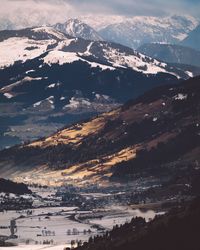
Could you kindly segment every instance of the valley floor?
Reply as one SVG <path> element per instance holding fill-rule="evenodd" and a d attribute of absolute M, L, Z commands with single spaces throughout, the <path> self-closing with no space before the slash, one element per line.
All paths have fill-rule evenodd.
<path fill-rule="evenodd" d="M 0 237 L 4 236 L 9 238 L 6 242 L 12 243 L 18 245 L 7 248 L 1 248 L 1 250 L 7 249 L 16 250 L 26 249 L 29 250 L 37 250 L 44 249 L 61 250 L 65 247 L 71 246 L 71 243 L 76 245 L 80 240 L 82 243 L 88 240 L 91 236 L 103 234 L 106 231 L 112 229 L 114 225 L 124 224 L 126 222 L 130 222 L 133 217 L 139 216 L 143 217 L 147 220 L 154 218 L 157 213 L 154 211 L 149 209 L 144 211 L 127 205 L 113 205 L 97 208 L 85 209 L 81 206 L 62 206 L 58 204 L 58 198 L 54 189 L 32 188 L 34 192 L 33 196 L 35 200 L 33 208 L 20 210 L 2 210 L 0 213 Z M 99 200 L 110 196 L 102 193 L 83 193 L 83 197 L 87 197 L 89 203 L 90 198 Z M 18 237 L 12 239 L 8 236 L 11 234 L 10 229 L 10 224 L 13 219 L 16 223 L 15 234 Z M 40 204 L 39 202 L 39 198 L 40 196 Z"/>
<path fill-rule="evenodd" d="M 21 246 L 8 247 L 10 248 L 6 247 L 2 247 L 1 250 L 24 250 L 22 249 L 27 250 L 62 250 L 68 246 L 66 245 L 55 245 L 47 246 L 41 245 L 37 246 L 33 245 L 19 245 Z"/>

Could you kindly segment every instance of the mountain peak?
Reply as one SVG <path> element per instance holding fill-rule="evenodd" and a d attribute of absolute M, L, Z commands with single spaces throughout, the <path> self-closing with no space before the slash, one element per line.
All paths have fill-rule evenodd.
<path fill-rule="evenodd" d="M 103 40 L 101 36 L 91 27 L 83 22 L 76 18 L 70 18 L 64 23 L 57 23 L 54 27 L 55 29 L 71 36 L 76 37 L 82 38 L 86 40 L 98 41 L 102 41 Z"/>
<path fill-rule="evenodd" d="M 159 42 L 172 43 L 178 43 L 187 37 L 188 33 L 192 31 L 197 25 L 197 20 L 191 17 L 174 15 L 175 16 L 168 16 L 160 18 L 151 16 L 137 16 L 130 18 L 126 18 L 122 21 L 114 24 L 111 24 L 104 28 L 99 31 L 100 35 L 106 40 L 115 41 L 122 44 L 132 48 L 136 49 L 145 43 Z"/>

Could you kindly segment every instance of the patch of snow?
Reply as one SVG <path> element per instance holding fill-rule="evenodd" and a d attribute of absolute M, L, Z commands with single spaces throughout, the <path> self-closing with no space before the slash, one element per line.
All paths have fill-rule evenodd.
<path fill-rule="evenodd" d="M 0 68 L 8 67 L 9 66 L 13 65 L 16 61 L 20 61 L 24 62 L 29 59 L 32 59 L 39 56 L 43 53 L 46 52 L 48 45 L 54 44 L 54 40 L 40 40 L 38 41 L 29 39 L 25 37 L 13 37 L 8 39 L 1 42 L 0 45 L 0 59 L 1 57 L 0 64 Z M 30 50 L 26 50 L 27 47 L 34 44 L 37 48 L 38 49 Z"/>
<path fill-rule="evenodd" d="M 175 35 L 172 35 L 173 38 L 174 36 L 174 38 L 179 40 L 180 41 L 184 40 L 187 36 L 187 34 L 185 33 L 179 33 Z"/>
<path fill-rule="evenodd" d="M 55 103 L 53 102 L 54 96 L 51 96 L 47 98 L 44 100 L 48 100 L 51 104 Z"/>
<path fill-rule="evenodd" d="M 66 39 L 66 36 L 62 33 L 58 31 L 51 27 L 45 26 L 40 27 L 34 28 L 31 30 L 37 33 L 46 33 L 50 35 L 55 37 L 56 38 L 61 40 Z"/>
<path fill-rule="evenodd" d="M 8 93 L 4 93 L 4 96 L 9 99 L 10 99 L 14 96 L 12 94 Z"/>
<path fill-rule="evenodd" d="M 65 105 L 63 108 L 64 109 L 69 109 L 67 108 L 72 109 L 76 109 L 82 106 L 90 106 L 91 104 L 88 99 L 81 98 L 77 98 L 73 97 L 69 100 L 69 104 Z"/>
<path fill-rule="evenodd" d="M 34 108 L 41 105 L 42 101 L 41 101 L 34 103 L 33 106 Z"/>
<path fill-rule="evenodd" d="M 51 104 L 51 109 L 54 109 L 55 108 L 54 103 L 54 96 L 51 96 L 45 99 L 46 100 Z"/>
<path fill-rule="evenodd" d="M 93 42 L 90 42 L 90 43 L 87 47 L 86 51 L 83 53 L 86 55 L 91 55 L 90 50 L 93 44 Z"/>
<path fill-rule="evenodd" d="M 55 108 L 54 103 L 54 96 L 51 96 L 43 100 L 37 102 L 33 104 L 34 109 L 35 108 L 39 106 L 46 101 L 47 101 L 51 104 L 51 108 L 54 109 Z"/>
<path fill-rule="evenodd" d="M 30 71 L 26 71 L 26 74 L 33 72 L 35 72 L 35 70 L 28 70 Z"/>
<path fill-rule="evenodd" d="M 187 94 L 184 94 L 180 93 L 178 94 L 173 98 L 176 100 L 183 100 L 187 99 Z"/>
<path fill-rule="evenodd" d="M 102 95 L 104 99 L 109 100 L 110 98 L 110 97 L 106 95 Z"/>
<path fill-rule="evenodd" d="M 22 245 L 9 247 L 9 250 L 62 250 L 68 247 L 71 247 L 71 244 L 67 244 L 63 245 Z M 1 250 L 8 250 L 8 247 L 1 247 Z"/>
<path fill-rule="evenodd" d="M 67 98 L 62 96 L 60 99 L 61 101 L 66 99 Z"/>
<path fill-rule="evenodd" d="M 55 84 L 50 84 L 50 85 L 46 87 L 48 88 L 53 88 L 57 85 Z"/>
<path fill-rule="evenodd" d="M 81 106 L 82 105 L 90 106 L 90 104 L 89 100 L 86 99 L 86 100 L 82 98 L 77 98 L 73 97 L 69 100 L 69 104 L 65 105 L 64 109 L 68 108 L 75 109 Z"/>
<path fill-rule="evenodd" d="M 145 74 L 156 74 L 160 72 L 173 74 L 177 77 L 179 77 L 172 72 L 169 72 L 165 70 L 166 64 L 151 58 L 148 58 L 148 63 L 146 59 L 147 57 L 142 54 L 138 53 L 136 54 L 128 55 L 119 51 L 119 50 L 108 47 L 105 49 L 103 49 L 105 56 L 110 63 L 115 67 L 120 67 L 124 68 L 128 67 L 131 68 L 136 71 L 141 72 Z"/>
<path fill-rule="evenodd" d="M 86 62 L 91 65 L 92 68 L 97 68 L 98 67 L 102 69 L 103 70 L 115 70 L 115 68 L 110 66 L 104 65 L 99 63 L 91 62 L 85 60 L 85 62 Z"/>
<path fill-rule="evenodd" d="M 155 117 L 153 118 L 153 122 L 156 122 L 158 119 L 159 118 Z"/>
<path fill-rule="evenodd" d="M 46 57 L 44 59 L 44 63 L 49 64 L 47 65 L 56 64 L 62 65 L 66 63 L 74 63 L 72 62 L 81 60 L 77 55 L 76 53 L 72 52 L 56 51 L 50 51 Z"/>
<path fill-rule="evenodd" d="M 59 42 L 56 48 L 56 50 L 61 50 L 65 47 L 69 46 L 73 41 L 75 41 L 74 37 L 73 39 L 66 39 L 62 41 Z"/>
<path fill-rule="evenodd" d="M 79 56 L 78 54 L 73 52 L 55 51 L 50 51 L 46 57 L 44 59 L 44 63 L 49 64 L 47 65 L 56 64 L 62 65 L 68 63 L 72 63 L 76 61 L 82 61 L 87 63 L 91 65 L 91 67 L 95 68 L 98 67 L 102 69 L 103 70 L 108 70 L 106 69 L 112 70 L 116 69 L 115 68 L 105 65 L 97 63 L 91 62 L 88 61 L 80 57 Z"/>
<path fill-rule="evenodd" d="M 42 78 L 40 77 L 33 78 L 28 76 L 26 76 L 26 77 L 19 81 L 15 82 L 0 89 L 0 91 L 4 92 L 9 91 L 11 91 L 14 87 L 22 85 L 27 82 L 34 81 L 42 80 L 43 79 L 47 79 L 47 77 Z"/>
<path fill-rule="evenodd" d="M 95 94 L 95 97 L 98 99 L 100 99 L 101 95 L 99 94 Z"/>
<path fill-rule="evenodd" d="M 108 95 L 101 95 L 97 93 L 96 92 L 95 97 L 97 100 L 103 100 L 101 99 L 107 100 L 107 101 L 111 99 Z"/>
<path fill-rule="evenodd" d="M 190 77 L 194 77 L 194 74 L 193 73 L 189 71 L 185 71 L 186 74 Z"/>

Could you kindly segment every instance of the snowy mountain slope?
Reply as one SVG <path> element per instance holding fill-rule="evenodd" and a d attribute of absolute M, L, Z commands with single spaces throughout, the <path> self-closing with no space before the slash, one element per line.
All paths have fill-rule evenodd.
<path fill-rule="evenodd" d="M 88 25 L 84 23 L 77 19 L 70 19 L 63 23 L 58 23 L 55 25 L 53 27 L 58 30 L 71 36 L 76 37 L 82 38 L 86 40 L 96 41 L 100 41 L 103 40 L 101 36 L 92 28 Z"/>
<path fill-rule="evenodd" d="M 174 75 L 178 78 L 183 77 L 187 77 L 187 73 L 183 72 L 177 72 L 175 68 L 174 69 L 170 67 L 166 64 L 145 56 L 137 52 L 121 46 L 105 42 L 90 42 L 85 45 L 85 49 L 82 45 L 79 40 L 72 40 L 72 42 L 68 45 L 65 44 L 61 50 L 60 44 L 47 54 L 44 58 L 44 62 L 50 65 L 53 64 L 60 63 L 58 64 L 72 63 L 76 61 L 80 61 L 88 63 L 92 67 L 99 67 L 103 70 L 109 69 L 114 70 L 118 68 L 130 68 L 135 71 L 141 72 L 144 74 L 156 74 L 160 72 L 168 73 Z M 82 46 L 80 52 L 77 51 Z"/>
<path fill-rule="evenodd" d="M 86 62 L 93 67 L 99 67 L 104 70 L 107 69 L 126 68 L 130 68 L 136 71 L 146 74 L 155 74 L 161 72 L 173 74 L 179 78 L 182 77 L 187 77 L 187 74 L 183 74 L 182 71 L 180 76 L 176 70 L 176 69 L 171 68 L 166 64 L 147 57 L 126 47 L 108 42 L 98 41 L 88 41 L 81 39 L 68 36 L 50 27 L 40 27 L 34 28 L 16 31 L 4 31 L 0 32 L 0 56 L 1 58 L 0 67 L 3 68 L 13 65 L 17 62 L 25 63 L 24 62 L 41 56 L 41 60 L 48 65 L 60 63 L 59 64 L 71 63 L 78 61 Z"/>
<path fill-rule="evenodd" d="M 31 39 L 35 41 L 47 40 L 51 39 L 58 40 L 62 40 L 66 38 L 69 38 L 69 36 L 58 31 L 51 27 L 45 26 L 40 26 L 42 27 L 24 28 L 26 29 L 14 30 L 6 30 L 0 31 L 0 42 L 1 42 L 8 39 L 8 38 L 15 37 L 21 37 L 21 38 L 25 37 Z"/>
<path fill-rule="evenodd" d="M 117 42 L 135 49 L 141 45 L 145 43 L 157 42 L 164 43 L 162 42 L 169 43 L 177 43 L 182 40 L 186 37 L 188 33 L 196 27 L 198 23 L 195 19 L 191 17 L 181 16 L 174 16 L 161 18 L 144 16 L 142 17 L 133 17 L 121 22 L 109 25 L 103 29 L 99 30 L 99 34 L 106 40 L 113 41 Z"/>
<path fill-rule="evenodd" d="M 22 63 L 26 61 L 37 57 L 49 50 L 51 48 L 53 48 L 55 43 L 59 41 L 63 41 L 63 45 L 69 45 L 72 39 L 50 27 L 37 27 L 39 28 L 34 28 L 21 30 L 17 31 L 4 31 L 0 32 L 0 45 L 1 43 L 0 52 L 0 58 L 1 56 L 0 66 L 1 68 L 6 67 L 12 65 L 16 62 L 19 61 Z"/>
<path fill-rule="evenodd" d="M 74 122 L 81 118 L 87 118 L 94 114 L 107 111 L 116 107 L 131 98 L 134 98 L 155 86 L 178 82 L 180 78 L 188 79 L 190 74 L 169 65 L 143 55 L 127 47 L 117 44 L 101 41 L 89 41 L 79 38 L 75 38 L 57 31 L 50 27 L 39 27 L 15 31 L 0 31 L 0 105 L 1 111 L 0 118 L 3 122 L 0 128 L 0 137 L 3 147 L 11 145 L 19 141 L 32 140 L 50 134 L 65 124 Z"/>

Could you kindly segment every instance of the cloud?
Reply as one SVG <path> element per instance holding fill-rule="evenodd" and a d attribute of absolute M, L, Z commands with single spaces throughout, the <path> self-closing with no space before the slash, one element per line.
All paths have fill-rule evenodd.
<path fill-rule="evenodd" d="M 62 22 L 71 17 L 77 17 L 81 15 L 92 14 L 109 14 L 109 15 L 113 14 L 129 16 L 140 15 L 162 16 L 169 14 L 187 14 L 192 15 L 199 16 L 200 2 L 199 0 L 166 0 L 168 1 L 160 0 L 91 0 L 1 0 L 0 17 L 2 18 L 0 19 L 7 18 L 16 24 L 18 24 L 18 28 L 26 26 L 29 26 L 45 24 L 53 24 L 57 22 Z"/>
<path fill-rule="evenodd" d="M 28 26 L 32 26 L 40 24 L 52 24 L 61 21 L 65 20 L 70 17 L 78 13 L 74 9 L 74 7 L 69 4 L 65 1 L 60 1 L 56 0 L 54 1 L 48 0 L 50 1 L 42 0 L 1 0 L 0 15 L 1 19 L 8 19 L 15 23 L 20 27 Z"/>
<path fill-rule="evenodd" d="M 199 16 L 200 2 L 199 0 L 166 0 L 168 1 L 160 0 L 104 0 L 63 0 L 63 2 L 66 2 L 80 11 L 85 12 L 97 12 L 112 13 L 124 15 L 150 15 L 157 16 L 170 13 L 187 14 Z"/>

